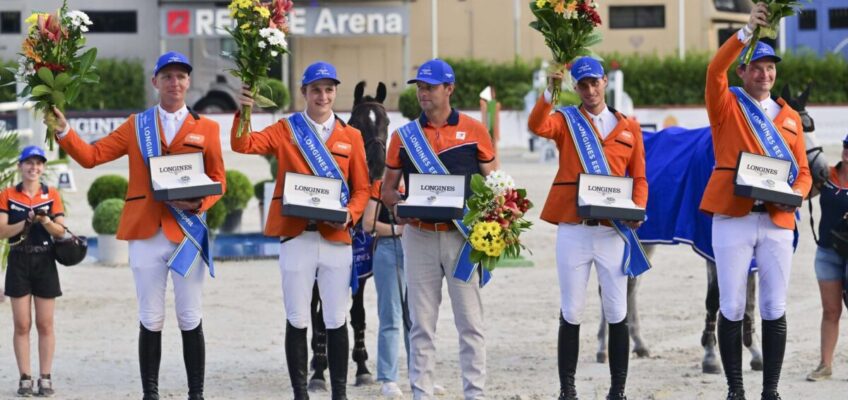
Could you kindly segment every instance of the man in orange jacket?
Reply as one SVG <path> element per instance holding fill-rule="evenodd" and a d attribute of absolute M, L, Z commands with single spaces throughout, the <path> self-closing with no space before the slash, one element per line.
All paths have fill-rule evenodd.
<path fill-rule="evenodd" d="M 561 299 L 561 311 L 558 344 L 558 358 L 561 400 L 573 400 L 577 398 L 575 375 L 579 350 L 579 331 L 591 265 L 595 264 L 601 289 L 603 312 L 609 323 L 609 362 L 611 385 L 607 399 L 626 399 L 624 394 L 629 360 L 629 340 L 626 316 L 627 306 L 627 276 L 622 265 L 625 243 L 608 221 L 580 218 L 577 211 L 577 185 L 578 175 L 585 172 L 576 144 L 585 142 L 572 132 L 566 114 L 567 108 L 563 108 L 552 114 L 551 94 L 553 79 L 551 85 L 537 102 L 529 117 L 528 126 L 532 133 L 555 141 L 559 150 L 559 167 L 541 215 L 542 220 L 558 225 L 557 242 L 557 262 Z M 581 104 L 577 112 L 589 128 L 585 130 L 595 135 L 600 144 L 612 175 L 633 177 L 633 202 L 640 207 L 646 207 L 648 191 L 645 169 L 644 147 L 640 125 L 605 104 L 605 92 L 608 80 L 600 61 L 584 56 L 573 63 L 571 72 Z M 634 229 L 641 225 L 641 221 L 624 222 L 630 228 Z M 561 72 L 555 72 L 550 78 L 562 79 Z"/>
<path fill-rule="evenodd" d="M 150 153 L 143 148 L 156 147 L 154 143 L 143 144 L 140 122 L 147 115 L 159 134 L 156 140 L 162 154 L 174 154 L 202 152 L 206 175 L 225 187 L 225 173 L 221 150 L 218 124 L 195 113 L 185 105 L 185 96 L 190 84 L 191 65 L 185 56 L 176 52 L 167 52 L 159 58 L 154 69 L 152 83 L 159 93 L 159 104 L 143 113 L 132 115 L 115 131 L 92 145 L 84 142 L 68 124 L 63 114 L 54 108 L 58 123 L 58 143 L 72 158 L 85 168 L 92 168 L 127 155 L 129 159 L 129 185 L 117 235 L 118 239 L 129 240 L 129 261 L 136 285 L 140 321 L 139 352 L 140 371 L 145 400 L 158 400 L 158 375 L 161 356 L 161 335 L 165 314 L 165 292 L 170 267 L 180 273 L 170 273 L 174 286 L 176 312 L 182 336 L 190 400 L 203 400 L 205 361 L 205 345 L 202 327 L 202 284 L 205 271 L 200 270 L 204 261 L 208 264 L 210 275 L 215 276 L 209 253 L 197 248 L 199 255 L 186 265 L 173 265 L 168 261 L 182 247 L 189 246 L 192 251 L 198 238 L 188 239 L 175 215 L 182 220 L 206 219 L 204 214 L 221 196 L 163 202 L 154 200 L 146 157 L 158 155 Z"/>
<path fill-rule="evenodd" d="M 790 183 L 795 193 L 807 196 L 811 183 L 800 117 L 783 99 L 773 100 L 769 94 L 776 78 L 776 64 L 781 60 L 767 44 L 758 42 L 750 63 L 737 65 L 736 72 L 743 81 L 743 88 L 729 87 L 726 72 L 752 37 L 752 32 L 759 26 L 766 26 L 768 9 L 764 3 L 757 3 L 751 12 L 748 24 L 723 44 L 708 67 L 705 98 L 712 131 L 716 163 L 699 208 L 713 216 L 713 247 L 716 259 L 720 298 L 718 337 L 721 357 L 729 389 L 727 400 L 745 399 L 742 376 L 741 337 L 749 266 L 752 258 L 756 259 L 760 284 L 760 310 L 762 319 L 763 351 L 763 400 L 780 399 L 777 390 L 786 342 L 785 304 L 793 251 L 794 207 L 734 196 L 734 180 L 737 160 L 741 151 L 772 156 L 759 143 L 776 143 L 785 146 L 784 158 L 794 159 L 797 171 L 795 181 Z M 748 124 L 750 119 L 762 119 L 762 124 Z"/>
<path fill-rule="evenodd" d="M 265 235 L 281 237 L 281 246 L 279 259 L 287 323 L 285 337 L 285 353 L 295 399 L 308 399 L 307 386 L 307 327 L 311 317 L 310 306 L 314 282 L 317 278 L 327 335 L 327 351 L 333 400 L 346 400 L 347 356 L 349 345 L 346 318 L 352 260 L 351 237 L 348 229 L 360 219 L 369 199 L 370 184 L 363 140 L 360 131 L 347 125 L 333 113 L 333 107 L 339 82 L 334 65 L 323 62 L 316 62 L 307 67 L 301 80 L 301 92 L 306 102 L 306 111 L 281 120 L 258 132 L 237 134 L 239 114 L 235 116 L 231 136 L 231 145 L 234 151 L 246 154 L 274 154 L 279 165 L 274 193 L 265 230 Z M 282 214 L 283 189 L 288 172 L 310 175 L 327 172 L 343 178 L 345 187 L 349 188 L 347 221 L 343 223 L 320 222 Z M 331 155 L 333 163 L 323 163 L 309 155 L 325 151 Z M 254 105 L 249 92 L 243 91 L 240 101 L 241 105 Z M 319 164 L 326 165 L 327 171 L 312 170 Z M 307 143 L 315 143 L 316 148 L 307 150 Z"/>

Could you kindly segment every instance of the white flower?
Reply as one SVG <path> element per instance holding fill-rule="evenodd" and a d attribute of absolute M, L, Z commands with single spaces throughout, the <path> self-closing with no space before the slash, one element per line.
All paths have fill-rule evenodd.
<path fill-rule="evenodd" d="M 85 33 L 88 29 L 84 26 L 92 25 L 92 22 L 88 16 L 88 15 L 81 11 L 77 10 L 74 10 L 67 13 L 66 16 L 71 19 L 72 25 L 76 27 L 81 27 L 80 29 Z"/>
<path fill-rule="evenodd" d="M 492 172 L 486 177 L 485 182 L 486 186 L 492 190 L 496 196 L 502 194 L 506 191 L 510 189 L 515 189 L 515 184 L 513 178 L 501 170 L 497 170 Z"/>
<path fill-rule="evenodd" d="M 85 26 L 81 26 L 80 28 L 81 32 L 88 32 L 89 30 L 89 28 Z"/>
<path fill-rule="evenodd" d="M 285 34 L 278 29 L 270 28 L 264 28 L 260 30 L 260 36 L 266 39 L 271 46 L 286 47 Z"/>
<path fill-rule="evenodd" d="M 273 57 L 277 57 L 279 53 L 275 50 L 272 50 L 271 52 L 271 56 Z"/>
<path fill-rule="evenodd" d="M 258 47 L 261 49 L 265 49 L 266 47 L 267 46 L 265 41 L 259 41 L 258 43 Z"/>

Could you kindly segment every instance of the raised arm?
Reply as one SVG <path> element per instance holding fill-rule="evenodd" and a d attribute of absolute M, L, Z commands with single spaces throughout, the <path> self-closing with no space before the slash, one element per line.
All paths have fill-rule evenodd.
<path fill-rule="evenodd" d="M 57 119 L 57 125 L 58 133 L 56 133 L 60 147 L 84 168 L 92 168 L 96 166 L 119 158 L 128 152 L 129 144 L 135 133 L 134 115 L 130 116 L 122 125 L 105 137 L 93 144 L 89 144 L 82 140 L 74 130 L 70 128 L 64 115 L 54 106 L 54 113 Z"/>

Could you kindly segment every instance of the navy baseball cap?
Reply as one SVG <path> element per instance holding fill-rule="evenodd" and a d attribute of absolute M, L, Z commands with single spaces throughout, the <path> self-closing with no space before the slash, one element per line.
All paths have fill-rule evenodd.
<path fill-rule="evenodd" d="M 189 74 L 190 74 L 193 69 L 187 57 L 184 55 L 178 52 L 171 51 L 163 54 L 158 59 L 154 68 L 153 73 L 154 77 L 162 69 L 170 65 L 181 65 L 187 69 Z"/>
<path fill-rule="evenodd" d="M 576 83 L 585 78 L 594 78 L 601 79 L 604 75 L 604 70 L 602 64 L 597 60 L 588 56 L 586 57 L 581 57 L 572 64 L 571 69 L 571 75 Z"/>
<path fill-rule="evenodd" d="M 34 157 L 38 157 L 44 162 L 48 161 L 47 160 L 44 150 L 40 147 L 35 145 L 31 145 L 24 148 L 21 152 L 19 158 L 19 162 L 23 162 L 28 159 Z"/>
<path fill-rule="evenodd" d="M 779 63 L 782 59 L 778 56 L 777 56 L 773 47 L 762 41 L 758 41 L 755 47 L 751 62 L 753 62 L 766 57 L 772 58 L 775 63 Z M 739 59 L 740 65 L 745 65 L 742 61 L 744 56 L 747 52 L 750 46 L 746 46 L 743 50 L 741 55 Z"/>
<path fill-rule="evenodd" d="M 436 58 L 426 62 L 419 67 L 416 78 L 410 80 L 406 83 L 411 84 L 419 82 L 423 82 L 431 85 L 435 85 L 455 82 L 455 77 L 454 72 L 451 66 L 443 60 Z"/>
<path fill-rule="evenodd" d="M 342 83 L 338 80 L 336 69 L 332 64 L 321 61 L 317 61 L 306 68 L 303 74 L 301 85 L 304 86 L 321 79 L 329 79 L 338 84 Z"/>

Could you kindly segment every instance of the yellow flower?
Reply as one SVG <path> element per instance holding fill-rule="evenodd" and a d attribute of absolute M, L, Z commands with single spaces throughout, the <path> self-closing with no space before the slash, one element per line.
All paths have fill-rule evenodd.
<path fill-rule="evenodd" d="M 260 6 L 254 6 L 254 11 L 258 13 L 262 18 L 269 18 L 270 16 L 270 12 L 267 8 Z"/>
<path fill-rule="evenodd" d="M 546 4 L 548 0 L 536 0 L 536 4 L 535 2 L 537 8 L 541 8 Z"/>

